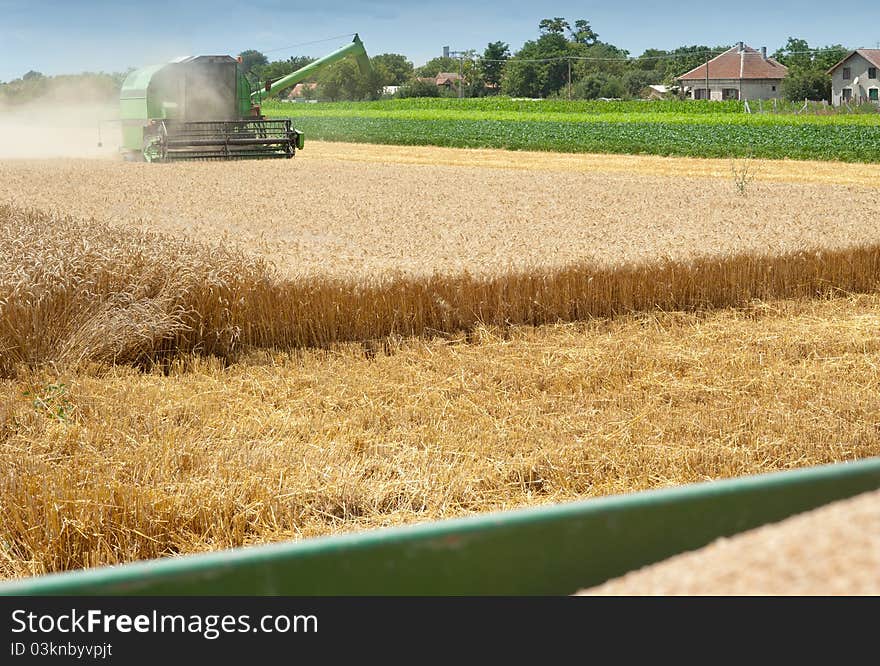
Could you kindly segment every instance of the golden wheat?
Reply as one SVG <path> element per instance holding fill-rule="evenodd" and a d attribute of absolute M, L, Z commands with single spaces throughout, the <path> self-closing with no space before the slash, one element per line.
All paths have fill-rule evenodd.
<path fill-rule="evenodd" d="M 386 338 L 451 334 L 481 325 L 543 324 L 617 315 L 634 311 L 698 309 L 743 305 L 754 299 L 813 297 L 832 291 L 867 292 L 876 288 L 880 274 L 880 244 L 827 252 L 813 250 L 775 256 L 748 255 L 646 263 L 616 268 L 597 268 L 589 264 L 487 277 L 442 274 L 424 278 L 399 276 L 381 281 L 278 277 L 260 259 L 167 236 L 0 207 L 0 253 L 6 259 L 0 266 L 0 373 L 10 376 L 18 364 L 76 367 L 89 362 L 142 363 L 178 353 L 196 352 L 232 358 L 241 347 L 326 347 L 340 342 L 377 340 Z"/>
<path fill-rule="evenodd" d="M 880 296 L 825 299 L 830 294 L 876 291 L 880 274 L 880 236 L 862 214 L 876 203 L 876 187 L 753 183 L 742 197 L 727 180 L 542 172 L 377 165 L 365 173 L 361 165 L 316 160 L 310 163 L 152 166 L 90 162 L 0 162 L 0 195 L 20 206 L 0 206 L 0 467 L 0 575 L 17 576 L 646 488 L 879 454 L 877 376 Z M 765 303 L 771 299 L 802 297 L 814 301 Z"/>
<path fill-rule="evenodd" d="M 96 161 L 0 162 L 0 200 L 76 217 L 170 233 L 245 251 L 266 258 L 288 277 L 341 278 L 347 280 L 383 280 L 394 274 L 422 278 L 436 274 L 490 277 L 513 272 L 540 272 L 581 262 L 608 268 L 663 259 L 680 261 L 708 255 L 779 254 L 810 248 L 836 249 L 880 242 L 880 230 L 869 220 L 879 195 L 876 187 L 758 181 L 749 184 L 745 197 L 738 194 L 728 163 L 721 178 L 694 178 L 579 172 L 362 163 L 309 158 L 305 151 L 293 161 L 143 165 Z"/>
<path fill-rule="evenodd" d="M 880 375 L 880 295 L 836 299 L 770 303 L 712 313 L 656 313 L 540 328 L 478 329 L 466 340 L 400 341 L 395 355 L 366 358 L 359 344 L 323 351 L 257 352 L 228 367 L 216 360 L 181 357 L 162 371 L 142 372 L 121 366 L 78 373 L 24 372 L 15 380 L 0 380 L 0 403 L 8 409 L 0 422 L 0 575 L 15 576 L 482 512 L 856 458 L 880 454 Z"/>

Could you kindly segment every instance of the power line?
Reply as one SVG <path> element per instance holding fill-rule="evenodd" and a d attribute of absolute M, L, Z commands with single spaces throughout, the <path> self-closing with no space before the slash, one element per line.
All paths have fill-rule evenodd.
<path fill-rule="evenodd" d="M 278 48 L 261 51 L 264 53 L 270 53 L 287 50 L 300 47 L 337 40 L 346 37 L 352 37 L 357 33 L 346 33 L 348 34 L 339 35 L 322 39 L 306 42 Z"/>

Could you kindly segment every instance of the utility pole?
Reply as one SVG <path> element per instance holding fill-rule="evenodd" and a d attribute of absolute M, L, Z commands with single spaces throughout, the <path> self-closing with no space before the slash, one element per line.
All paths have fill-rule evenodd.
<path fill-rule="evenodd" d="M 460 51 L 449 51 L 449 57 L 457 57 L 459 61 L 459 75 L 458 96 L 460 100 L 463 95 L 462 89 L 463 75 L 463 58 L 467 53 Z"/>
<path fill-rule="evenodd" d="M 571 66 L 571 59 L 569 56 L 568 61 L 568 100 L 571 100 L 572 96 L 572 89 Z"/>
<path fill-rule="evenodd" d="M 706 99 L 711 101 L 711 97 L 709 85 L 709 54 L 707 51 L 706 56 L 706 61 L 705 65 L 706 69 Z"/>

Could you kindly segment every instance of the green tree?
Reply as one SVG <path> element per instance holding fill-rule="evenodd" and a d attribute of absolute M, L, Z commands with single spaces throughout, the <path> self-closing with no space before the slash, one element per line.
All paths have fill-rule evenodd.
<path fill-rule="evenodd" d="M 579 19 L 574 22 L 574 28 L 569 28 L 573 41 L 580 44 L 591 45 L 598 42 L 598 34 L 593 31 L 588 21 L 581 19 Z"/>
<path fill-rule="evenodd" d="M 318 97 L 332 101 L 356 101 L 368 99 L 378 99 L 381 95 L 383 84 L 382 79 L 383 73 L 374 68 L 368 75 L 364 76 L 355 62 L 350 59 L 345 59 L 320 70 L 317 77 L 318 87 Z"/>
<path fill-rule="evenodd" d="M 627 60 L 630 53 L 613 45 L 601 42 L 588 46 L 576 46 L 576 56 L 588 58 L 574 63 L 574 80 L 593 73 L 603 73 L 607 75 L 622 76 L 627 70 L 632 69 L 633 64 Z"/>
<path fill-rule="evenodd" d="M 785 46 L 775 51 L 772 56 L 776 60 L 787 67 L 791 68 L 802 69 L 810 68 L 813 63 L 812 55 L 807 41 L 802 39 L 789 37 Z"/>
<path fill-rule="evenodd" d="M 831 98 L 831 77 L 826 71 L 849 53 L 841 44 L 811 50 L 806 40 L 789 37 L 785 46 L 773 53 L 773 58 L 790 68 L 782 84 L 782 90 L 784 98 L 795 101 L 807 99 L 816 100 Z"/>
<path fill-rule="evenodd" d="M 660 62 L 664 63 L 663 69 L 665 73 L 664 83 L 673 83 L 676 78 L 705 63 L 708 57 L 710 59 L 720 53 L 730 49 L 731 45 L 719 45 L 714 47 L 706 45 L 694 45 L 678 47 L 670 52 L 671 57 Z"/>
<path fill-rule="evenodd" d="M 641 92 L 648 86 L 657 83 L 662 80 L 662 76 L 659 72 L 652 70 L 633 69 L 624 73 L 619 79 L 624 88 L 626 97 L 637 98 L 641 96 Z"/>
<path fill-rule="evenodd" d="M 544 34 L 553 34 L 564 35 L 565 32 L 571 30 L 569 23 L 564 18 L 558 17 L 551 19 L 544 19 L 539 22 L 539 30 Z"/>
<path fill-rule="evenodd" d="M 276 80 L 308 65 L 315 61 L 315 58 L 304 56 L 294 56 L 284 60 L 273 61 L 261 66 L 255 68 L 254 73 L 258 76 L 260 80 Z"/>
<path fill-rule="evenodd" d="M 312 63 L 316 59 L 306 56 L 294 56 L 284 60 L 273 61 L 258 67 L 254 70 L 254 74 L 257 80 L 261 82 L 269 81 L 273 82 Z M 270 96 L 275 97 L 282 97 L 289 94 L 289 88 L 270 92 Z M 316 75 L 308 78 L 308 82 L 315 82 Z"/>
<path fill-rule="evenodd" d="M 482 80 L 491 87 L 496 88 L 500 86 L 504 69 L 506 62 L 510 57 L 509 44 L 500 41 L 496 41 L 488 44 L 483 53 L 483 59 L 480 63 L 480 72 Z"/>
<path fill-rule="evenodd" d="M 414 70 L 413 63 L 406 59 L 404 55 L 392 53 L 386 53 L 371 57 L 371 62 L 374 68 L 381 67 L 385 68 L 386 72 L 384 85 L 401 85 L 405 83 L 413 76 Z"/>
<path fill-rule="evenodd" d="M 787 99 L 793 101 L 830 99 L 831 93 L 831 79 L 823 70 L 808 67 L 804 68 L 792 68 L 782 82 L 782 94 Z"/>
<path fill-rule="evenodd" d="M 599 98 L 622 98 L 626 96 L 626 90 L 622 81 L 617 77 L 610 77 L 601 87 L 599 91 Z"/>
<path fill-rule="evenodd" d="M 567 84 L 568 74 L 568 63 L 563 59 L 572 53 L 569 47 L 570 43 L 563 34 L 553 31 L 547 31 L 536 40 L 526 42 L 517 54 L 506 62 L 502 83 L 502 91 L 506 94 L 518 97 L 547 97 Z"/>
<path fill-rule="evenodd" d="M 268 59 L 265 54 L 257 50 L 251 49 L 247 49 L 238 54 L 241 61 L 241 68 L 243 72 L 249 79 L 254 80 L 259 78 L 257 71 L 269 63 Z"/>
<path fill-rule="evenodd" d="M 453 72 L 457 73 L 459 68 L 459 60 L 455 58 L 451 58 L 438 57 L 429 61 L 424 65 L 415 70 L 416 77 L 433 77 L 442 72 Z"/>
<path fill-rule="evenodd" d="M 401 98 L 420 97 L 440 97 L 441 94 L 438 86 L 433 83 L 416 79 L 412 79 L 401 86 L 398 90 L 396 96 Z"/>
<path fill-rule="evenodd" d="M 814 54 L 814 63 L 821 71 L 826 72 L 833 66 L 839 62 L 848 55 L 850 50 L 839 44 L 825 46 Z"/>

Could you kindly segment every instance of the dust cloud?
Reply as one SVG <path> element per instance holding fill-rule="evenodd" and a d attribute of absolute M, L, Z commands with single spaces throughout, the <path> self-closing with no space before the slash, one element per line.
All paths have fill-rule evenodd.
<path fill-rule="evenodd" d="M 42 100 L 21 106 L 0 107 L 0 159 L 70 157 L 109 159 L 120 159 L 121 133 L 118 104 L 105 103 L 101 104 L 47 104 Z"/>

